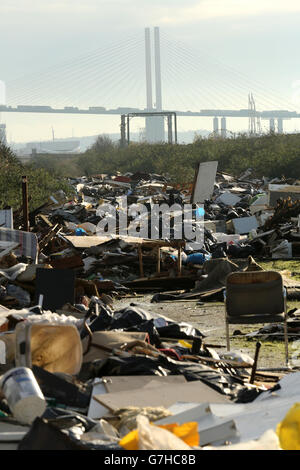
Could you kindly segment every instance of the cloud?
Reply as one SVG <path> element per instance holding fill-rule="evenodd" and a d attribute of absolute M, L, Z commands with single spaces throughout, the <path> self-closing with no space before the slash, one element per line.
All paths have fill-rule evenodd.
<path fill-rule="evenodd" d="M 81 14 L 91 20 L 95 19 L 109 25 L 114 20 L 122 25 L 126 20 L 128 24 L 145 23 L 161 25 L 186 25 L 212 19 L 259 16 L 270 14 L 288 14 L 300 12 L 300 0 L 181 0 L 64 0 L 0 0 L 0 14 L 13 15 L 13 19 L 24 14 L 41 17 L 42 21 L 46 21 L 47 15 L 59 15 L 67 19 Z"/>
<path fill-rule="evenodd" d="M 193 23 L 209 19 L 229 17 L 237 17 L 256 16 L 272 14 L 300 13 L 300 4 L 299 0 L 287 0 L 283 2 L 282 0 L 202 0 L 192 6 L 184 7 L 177 7 L 168 9 L 160 19 L 160 24 L 180 24 Z"/>
<path fill-rule="evenodd" d="M 90 1 L 82 2 L 79 0 L 54 0 L 50 1 L 46 0 L 1 0 L 1 5 L 0 9 L 2 13 L 7 12 L 7 13 L 11 12 L 16 14 L 23 12 L 29 12 L 33 13 L 53 11 L 59 12 L 60 11 L 66 11 L 75 10 L 79 8 L 84 10 L 91 9 L 95 5 L 95 1 Z"/>

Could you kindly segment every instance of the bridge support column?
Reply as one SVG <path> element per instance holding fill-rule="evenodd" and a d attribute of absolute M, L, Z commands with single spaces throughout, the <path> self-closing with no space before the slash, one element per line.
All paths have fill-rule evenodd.
<path fill-rule="evenodd" d="M 172 134 L 172 116 L 170 115 L 167 116 L 168 132 L 168 143 L 171 144 L 172 144 L 173 139 Z"/>
<path fill-rule="evenodd" d="M 128 114 L 127 116 L 127 145 L 129 145 L 130 141 L 130 118 Z"/>
<path fill-rule="evenodd" d="M 278 133 L 281 134 L 283 133 L 283 120 L 282 118 L 278 118 L 277 120 L 278 128 Z"/>
<path fill-rule="evenodd" d="M 226 138 L 226 130 L 227 132 L 226 125 L 226 119 L 227 118 L 223 117 L 221 119 L 221 137 Z"/>
<path fill-rule="evenodd" d="M 272 118 L 269 120 L 270 128 L 270 132 L 275 132 L 275 122 L 274 118 Z"/>
<path fill-rule="evenodd" d="M 121 147 L 125 147 L 126 145 L 126 122 L 125 115 L 121 115 L 121 123 L 120 127 L 121 133 L 121 138 L 120 143 Z"/>
<path fill-rule="evenodd" d="M 214 134 L 219 134 L 219 121 L 218 117 L 214 117 L 213 120 L 213 130 Z"/>

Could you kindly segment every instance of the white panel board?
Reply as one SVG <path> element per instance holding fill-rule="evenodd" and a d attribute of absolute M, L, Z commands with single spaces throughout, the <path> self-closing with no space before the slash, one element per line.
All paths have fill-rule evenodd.
<path fill-rule="evenodd" d="M 257 220 L 255 216 L 250 216 L 252 217 L 245 217 L 234 219 L 232 219 L 232 221 L 234 228 L 236 234 L 248 234 L 252 229 L 256 229 L 258 228 L 258 224 Z"/>
<path fill-rule="evenodd" d="M 214 186 L 216 175 L 218 163 L 217 161 L 211 161 L 207 162 L 204 162 L 200 164 L 196 181 L 193 198 L 193 203 L 203 203 L 206 199 L 210 199 L 213 193 Z"/>

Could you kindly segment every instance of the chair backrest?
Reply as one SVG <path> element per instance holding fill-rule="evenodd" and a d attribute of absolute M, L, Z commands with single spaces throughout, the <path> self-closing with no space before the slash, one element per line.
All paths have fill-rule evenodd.
<path fill-rule="evenodd" d="M 226 280 L 226 308 L 228 316 L 261 315 L 274 315 L 284 313 L 284 306 L 283 283 L 282 277 L 279 273 L 272 271 L 256 271 L 254 272 L 238 272 L 229 274 Z"/>

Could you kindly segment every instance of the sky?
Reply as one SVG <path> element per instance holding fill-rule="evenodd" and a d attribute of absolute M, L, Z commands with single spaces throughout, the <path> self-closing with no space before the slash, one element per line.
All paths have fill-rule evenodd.
<path fill-rule="evenodd" d="M 298 46 L 300 38 L 300 0 L 84 0 L 0 0 L 1 80 L 6 83 L 6 104 L 36 104 L 56 106 L 95 106 L 115 107 L 119 106 L 146 107 L 144 60 L 144 28 L 159 26 L 161 35 L 162 81 L 163 104 L 170 109 L 247 108 L 247 93 L 253 92 L 257 109 L 288 109 L 300 111 L 300 71 Z M 2 113 L 0 122 L 6 122 L 8 139 L 18 142 L 52 138 L 52 126 L 57 137 L 65 137 L 119 132 L 119 117 L 64 116 Z M 179 130 L 212 129 L 212 119 L 178 119 Z M 227 124 L 234 132 L 248 127 L 247 120 L 231 119 Z M 284 122 L 284 129 L 289 132 L 300 128 L 297 119 Z M 132 129 L 137 131 L 144 123 L 136 121 Z"/>

